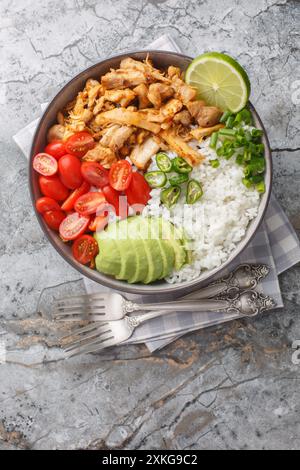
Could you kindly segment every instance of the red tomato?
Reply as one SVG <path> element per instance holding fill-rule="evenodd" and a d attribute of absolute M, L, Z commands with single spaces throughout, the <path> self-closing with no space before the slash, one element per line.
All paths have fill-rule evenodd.
<path fill-rule="evenodd" d="M 120 160 L 112 165 L 109 172 L 109 183 L 115 190 L 120 191 L 127 189 L 130 184 L 132 176 L 132 167 L 130 163 L 126 160 Z"/>
<path fill-rule="evenodd" d="M 33 162 L 33 168 L 39 173 L 44 176 L 50 176 L 54 175 L 57 171 L 58 167 L 56 159 L 50 155 L 46 153 L 39 153 L 34 157 Z"/>
<path fill-rule="evenodd" d="M 67 241 L 75 239 L 81 235 L 85 232 L 90 222 L 90 218 L 86 216 L 83 216 L 75 212 L 75 213 L 68 215 L 61 223 L 59 228 L 59 232 L 62 238 Z"/>
<path fill-rule="evenodd" d="M 106 226 L 108 223 L 108 217 L 104 215 L 99 215 L 101 216 L 96 216 L 92 221 L 89 226 L 89 230 L 96 232 L 102 231 Z"/>
<path fill-rule="evenodd" d="M 80 187 L 83 181 L 81 173 L 81 164 L 80 160 L 76 157 L 72 155 L 67 154 L 60 158 L 58 163 L 59 173 L 60 178 L 64 185 L 70 189 L 76 189 Z"/>
<path fill-rule="evenodd" d="M 53 141 L 46 146 L 44 151 L 48 154 L 55 158 L 57 160 L 63 156 L 67 153 L 66 150 L 64 143 L 61 141 Z"/>
<path fill-rule="evenodd" d="M 116 215 L 123 217 L 121 218 L 126 218 L 128 214 L 128 207 L 126 199 L 126 197 L 122 195 L 117 191 L 110 186 L 105 186 L 102 190 L 103 193 L 107 201 L 110 205 L 114 207 Z"/>
<path fill-rule="evenodd" d="M 140 204 L 146 205 L 150 197 L 150 193 L 151 189 L 144 177 L 138 172 L 133 172 L 131 182 L 128 188 L 125 192 L 129 205 Z"/>
<path fill-rule="evenodd" d="M 84 235 L 74 241 L 72 248 L 72 252 L 75 259 L 82 264 L 87 264 L 91 262 L 99 252 L 98 244 L 92 236 L 88 235 Z"/>
<path fill-rule="evenodd" d="M 84 215 L 89 215 L 100 211 L 104 209 L 106 205 L 106 200 L 102 192 L 90 192 L 83 195 L 78 198 L 75 204 L 75 209 L 79 214 Z"/>
<path fill-rule="evenodd" d="M 40 176 L 39 181 L 40 188 L 43 195 L 47 196 L 54 199 L 58 201 L 63 201 L 68 197 L 69 193 L 68 189 L 62 183 L 57 175 L 53 175 L 55 176 Z"/>
<path fill-rule="evenodd" d="M 109 181 L 109 172 L 100 164 L 96 162 L 84 162 L 81 166 L 81 172 L 84 179 L 90 184 L 99 188 L 103 188 L 104 186 L 108 185 Z"/>
<path fill-rule="evenodd" d="M 87 152 L 87 151 L 92 149 L 93 147 L 94 149 L 95 143 L 93 137 L 87 132 L 78 132 L 67 139 L 66 144 L 65 142 L 66 151 L 70 154 L 80 158 L 84 156 Z"/>
<path fill-rule="evenodd" d="M 66 217 L 65 213 L 60 210 L 49 210 L 43 214 L 43 218 L 47 225 L 52 229 L 56 231 L 58 231 L 61 223 Z"/>
<path fill-rule="evenodd" d="M 74 190 L 62 205 L 62 210 L 67 211 L 71 211 L 74 207 L 75 203 L 79 197 L 86 193 L 90 191 L 90 185 L 86 182 L 84 181 L 80 187 Z"/>
<path fill-rule="evenodd" d="M 47 197 L 40 197 L 36 202 L 36 208 L 39 213 L 43 213 L 49 211 L 57 211 L 61 210 L 61 209 L 58 203 L 54 199 Z"/>

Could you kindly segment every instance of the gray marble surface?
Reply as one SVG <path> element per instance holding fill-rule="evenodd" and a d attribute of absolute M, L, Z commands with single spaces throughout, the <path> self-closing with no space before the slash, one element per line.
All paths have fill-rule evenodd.
<path fill-rule="evenodd" d="M 164 33 L 171 33 L 190 56 L 206 50 L 223 50 L 235 56 L 249 71 L 253 87 L 252 98 L 268 130 L 274 157 L 275 192 L 299 233 L 300 229 L 300 163 L 299 118 L 300 95 L 292 91 L 300 78 L 299 26 L 300 22 L 300 6 L 298 1 L 276 0 L 201 0 L 46 0 L 42 2 L 31 0 L 0 0 L 0 93 L 1 115 L 0 137 L 1 159 L 0 303 L 1 339 L 9 347 L 6 362 L 0 365 L 0 449 L 74 449 L 83 448 L 166 449 L 247 449 L 300 448 L 300 366 L 292 363 L 292 342 L 300 338 L 299 294 L 300 268 L 296 266 L 280 278 L 286 306 L 284 310 L 253 321 L 241 321 L 190 335 L 152 355 L 142 346 L 128 347 L 70 362 L 63 361 L 57 345 L 56 332 L 52 324 L 35 312 L 46 307 L 52 294 L 82 288 L 79 274 L 61 259 L 42 234 L 32 210 L 27 183 L 27 161 L 12 141 L 11 136 L 40 113 L 40 103 L 50 100 L 64 83 L 80 70 L 107 55 L 130 49 L 140 48 Z"/>

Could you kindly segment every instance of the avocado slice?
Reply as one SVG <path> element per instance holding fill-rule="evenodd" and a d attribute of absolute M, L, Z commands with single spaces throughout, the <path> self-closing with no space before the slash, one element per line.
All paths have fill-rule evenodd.
<path fill-rule="evenodd" d="M 158 218 L 160 219 L 155 219 L 160 226 L 160 235 L 162 238 L 162 240 L 168 242 L 173 249 L 175 257 L 174 264 L 174 268 L 176 271 L 180 270 L 187 260 L 187 254 L 183 242 L 183 236 L 184 236 L 183 232 L 168 221 L 162 218 Z"/>
<path fill-rule="evenodd" d="M 175 255 L 174 250 L 169 241 L 168 241 L 160 239 L 158 241 L 162 257 L 163 263 L 163 270 L 160 279 L 163 279 L 169 275 L 172 271 L 174 267 L 175 259 Z"/>
<path fill-rule="evenodd" d="M 128 277 L 128 282 L 134 284 L 132 283 L 137 283 L 143 281 L 146 277 L 148 273 L 148 257 L 147 257 L 145 245 L 144 240 L 140 240 L 136 239 L 138 240 L 130 240 L 132 244 L 134 252 L 136 255 L 136 265 L 134 274 L 129 278 Z"/>
<path fill-rule="evenodd" d="M 144 284 L 148 284 L 160 279 L 163 271 L 163 260 L 158 240 L 153 240 L 149 239 L 147 240 L 143 240 L 144 242 L 145 249 L 148 260 L 148 271 L 147 275 L 143 281 Z"/>
<path fill-rule="evenodd" d="M 100 249 L 98 254 L 95 260 L 97 270 L 105 274 L 115 276 L 120 272 L 121 268 L 121 258 L 119 249 L 117 244 L 115 240 L 111 239 L 101 240 Z M 95 238 L 98 242 L 97 234 L 95 234 Z"/>
<path fill-rule="evenodd" d="M 116 279 L 124 280 L 128 280 L 130 278 L 134 275 L 137 262 L 137 255 L 135 250 L 130 239 L 124 240 L 118 240 L 117 244 L 118 244 L 120 254 L 121 266 L 120 272 L 116 275 Z"/>

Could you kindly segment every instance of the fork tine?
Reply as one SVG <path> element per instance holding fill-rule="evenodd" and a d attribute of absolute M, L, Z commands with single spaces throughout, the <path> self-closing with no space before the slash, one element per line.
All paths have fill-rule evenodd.
<path fill-rule="evenodd" d="M 98 328 L 99 330 L 99 325 L 95 323 L 91 323 L 85 327 L 78 328 L 78 329 L 73 331 L 72 333 L 68 333 L 68 334 L 61 337 L 60 340 L 65 340 L 69 338 L 71 338 L 75 336 L 79 336 L 84 333 L 89 332 L 93 330 Z M 107 322 L 100 325 L 103 326 L 108 325 L 108 323 Z"/>
<path fill-rule="evenodd" d="M 83 347 L 88 347 L 93 345 L 99 342 L 100 341 L 101 342 L 105 340 L 112 339 L 114 338 L 114 336 L 110 329 L 107 330 L 100 333 L 96 331 L 92 334 L 76 341 L 75 341 L 64 347 L 65 352 L 71 352 L 71 351 L 79 349 Z"/>
<path fill-rule="evenodd" d="M 55 300 L 55 304 L 61 303 L 65 303 L 69 301 L 78 300 L 91 300 L 95 299 L 98 300 L 105 301 L 105 300 L 109 294 L 102 293 L 100 294 L 87 294 L 75 296 L 66 297 L 58 299 Z"/>
<path fill-rule="evenodd" d="M 81 354 L 87 354 L 99 351 L 104 349 L 115 345 L 120 343 L 114 339 L 107 339 L 105 340 L 99 341 L 99 343 L 89 348 L 86 347 L 78 348 L 74 350 L 69 353 L 66 353 L 66 357 L 69 358 L 75 357 Z"/>
<path fill-rule="evenodd" d="M 96 308 L 105 309 L 105 305 L 104 304 L 88 303 L 84 303 L 80 305 L 71 305 L 73 304 L 61 306 L 57 306 L 54 310 L 59 312 L 62 311 L 69 312 L 67 311 L 78 310 Z"/>
<path fill-rule="evenodd" d="M 105 315 L 105 311 L 101 310 L 99 311 L 96 309 L 83 309 L 80 311 L 70 311 L 66 312 L 60 311 L 62 312 L 54 311 L 52 312 L 52 316 L 55 318 L 65 317 L 74 316 L 82 316 L 84 313 L 87 317 L 92 314 L 102 315 L 104 316 Z"/>

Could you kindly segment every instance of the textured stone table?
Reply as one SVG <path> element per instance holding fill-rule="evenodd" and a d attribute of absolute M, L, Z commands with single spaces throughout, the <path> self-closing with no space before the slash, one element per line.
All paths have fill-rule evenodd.
<path fill-rule="evenodd" d="M 75 361 L 63 362 L 53 327 L 36 313 L 52 294 L 48 288 L 55 286 L 55 293 L 82 287 L 79 274 L 63 261 L 44 238 L 33 214 L 27 186 L 27 163 L 12 141 L 12 135 L 39 114 L 40 104 L 52 98 L 62 85 L 81 69 L 108 55 L 129 49 L 141 48 L 164 33 L 171 33 L 190 56 L 206 50 L 223 50 L 235 56 L 248 69 L 253 85 L 252 98 L 268 130 L 274 157 L 275 173 L 275 192 L 296 227 L 300 232 L 300 172 L 299 115 L 300 97 L 293 90 L 300 78 L 299 26 L 300 10 L 298 1 L 250 0 L 150 0 L 146 1 L 80 0 L 11 1 L 1 0 L 0 25 L 1 183 L 0 187 L 1 221 L 0 243 L 1 299 L 0 306 L 2 339 L 10 349 L 6 363 L 0 364 L 0 448 L 63 449 L 90 448 L 172 448 L 189 449 L 300 448 L 300 365 L 293 365 L 291 343 L 300 338 L 299 294 L 300 270 L 298 265 L 280 278 L 286 309 L 255 321 L 241 321 L 187 336 L 152 356 L 144 346 L 119 349 Z"/>

